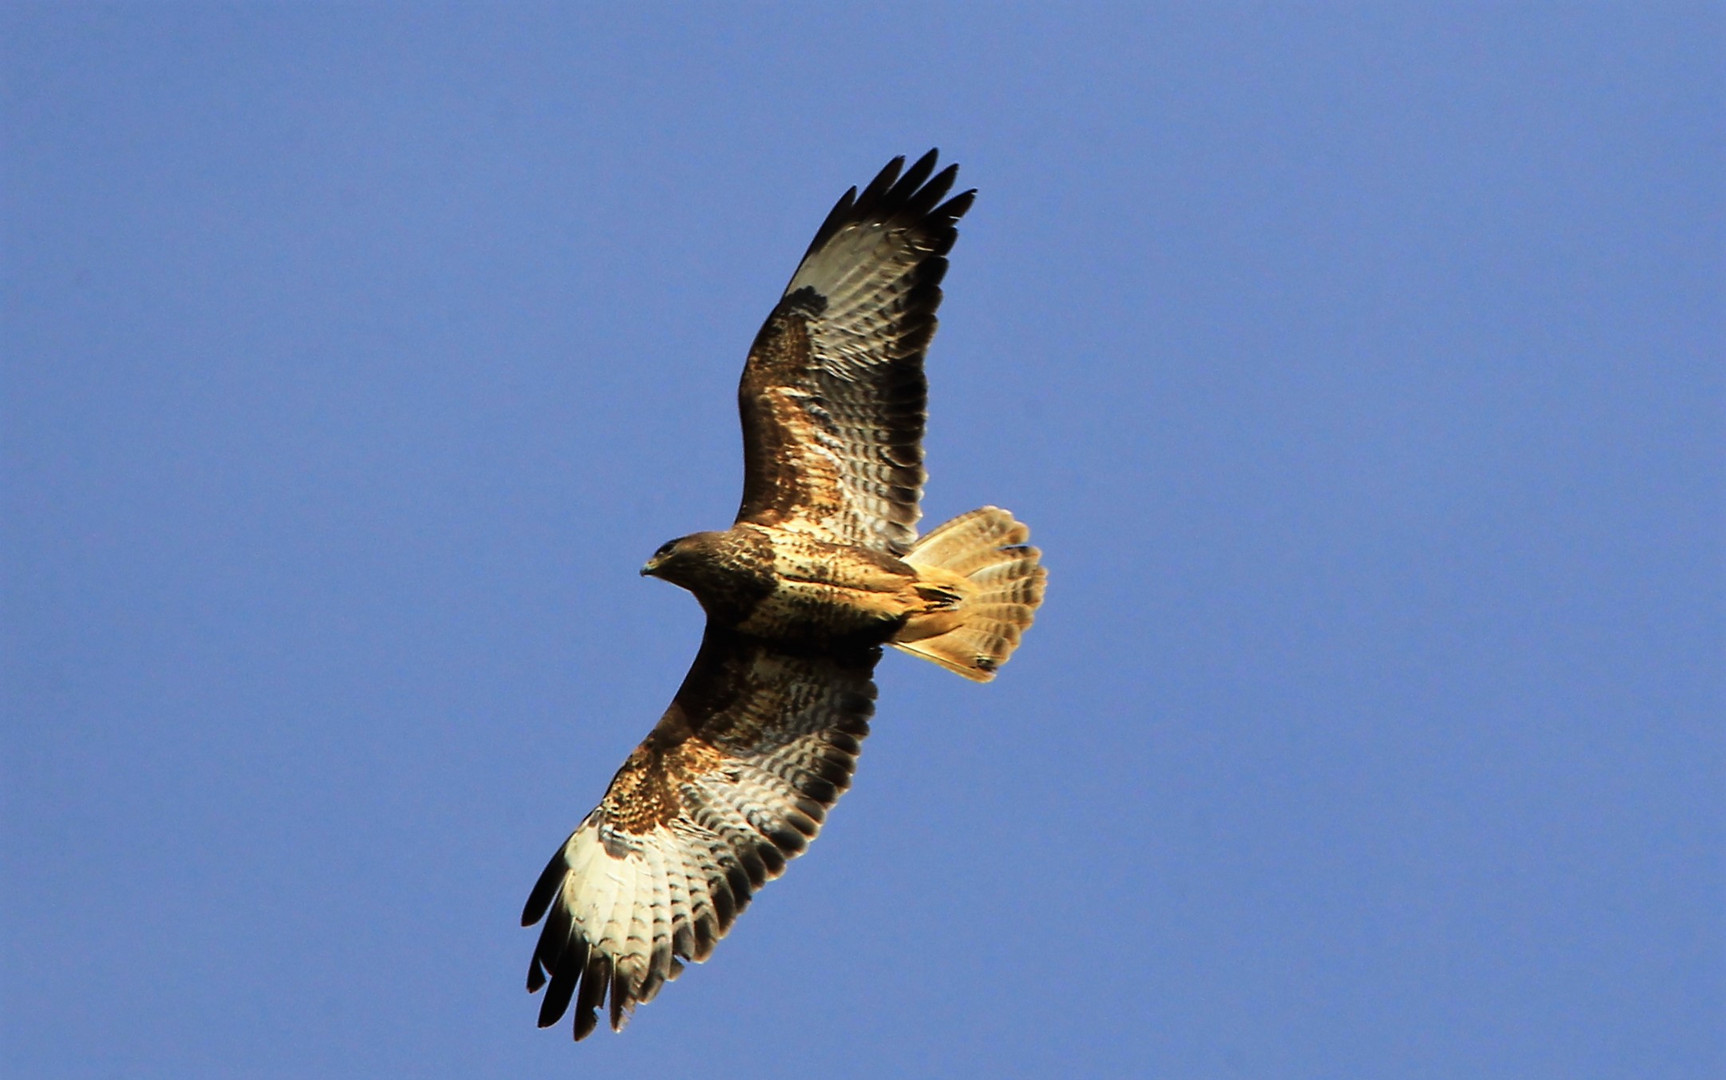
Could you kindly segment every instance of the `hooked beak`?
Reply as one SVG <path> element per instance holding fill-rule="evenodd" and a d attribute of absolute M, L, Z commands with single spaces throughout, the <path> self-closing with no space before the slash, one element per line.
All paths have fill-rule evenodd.
<path fill-rule="evenodd" d="M 656 573 L 662 563 L 662 559 L 656 556 L 655 558 L 649 560 L 640 570 L 640 576 L 656 576 Z"/>

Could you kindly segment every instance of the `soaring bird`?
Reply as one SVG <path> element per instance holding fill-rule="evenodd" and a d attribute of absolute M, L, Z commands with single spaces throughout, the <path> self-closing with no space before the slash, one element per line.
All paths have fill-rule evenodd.
<path fill-rule="evenodd" d="M 641 571 L 690 590 L 708 620 L 698 654 L 667 710 L 614 776 L 602 800 L 553 855 L 525 903 L 523 926 L 545 920 L 529 966 L 527 990 L 544 991 L 538 1024 L 555 1025 L 574 1002 L 574 1039 L 593 1033 L 606 1002 L 613 1031 L 690 961 L 705 961 L 756 891 L 806 848 L 851 779 L 877 696 L 872 674 L 886 644 L 924 658 L 974 681 L 989 681 L 1013 652 L 1043 597 L 1046 573 L 1024 525 L 992 505 L 961 515 L 918 538 L 927 388 L 923 367 L 959 218 L 973 205 L 974 189 L 949 197 L 958 166 L 937 171 L 933 149 L 908 168 L 896 157 L 861 191 L 850 188 L 829 213 L 751 346 L 739 388 L 745 464 L 742 504 L 730 529 L 695 533 L 661 545 Z"/>

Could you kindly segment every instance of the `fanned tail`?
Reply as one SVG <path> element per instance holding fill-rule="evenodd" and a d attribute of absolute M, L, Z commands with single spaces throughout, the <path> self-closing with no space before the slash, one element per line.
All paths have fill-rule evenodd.
<path fill-rule="evenodd" d="M 928 605 L 923 612 L 913 615 L 891 642 L 895 647 L 929 660 L 975 681 L 989 681 L 1013 652 L 1043 599 L 1046 577 L 1038 549 L 1025 543 L 1030 530 L 1006 511 L 990 505 L 949 520 L 920 539 L 903 559 L 920 573 L 916 588 Z"/>

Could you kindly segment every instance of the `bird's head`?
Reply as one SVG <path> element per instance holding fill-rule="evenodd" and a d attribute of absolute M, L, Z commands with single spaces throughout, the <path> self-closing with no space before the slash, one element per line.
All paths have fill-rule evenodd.
<path fill-rule="evenodd" d="M 640 571 L 643 576 L 654 576 L 691 589 L 708 575 L 702 572 L 713 562 L 715 533 L 694 533 L 669 541 L 659 547 Z"/>
<path fill-rule="evenodd" d="M 640 572 L 642 576 L 667 577 L 666 571 L 678 560 L 679 548 L 684 538 L 678 538 L 662 544 L 642 568 Z"/>

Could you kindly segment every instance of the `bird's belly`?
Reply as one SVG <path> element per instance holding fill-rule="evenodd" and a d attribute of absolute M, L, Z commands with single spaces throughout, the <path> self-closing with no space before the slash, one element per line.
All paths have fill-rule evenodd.
<path fill-rule="evenodd" d="M 885 642 L 916 602 L 910 589 L 916 574 L 850 548 L 799 538 L 774 544 L 774 590 L 759 601 L 737 629 L 766 638 L 814 641 L 876 637 Z"/>
<path fill-rule="evenodd" d="M 737 628 L 742 632 L 774 640 L 799 640 L 811 643 L 841 639 L 877 636 L 881 642 L 889 638 L 908 612 L 905 604 L 893 595 L 835 585 L 804 582 L 782 582 L 773 593 L 761 600 Z"/>

